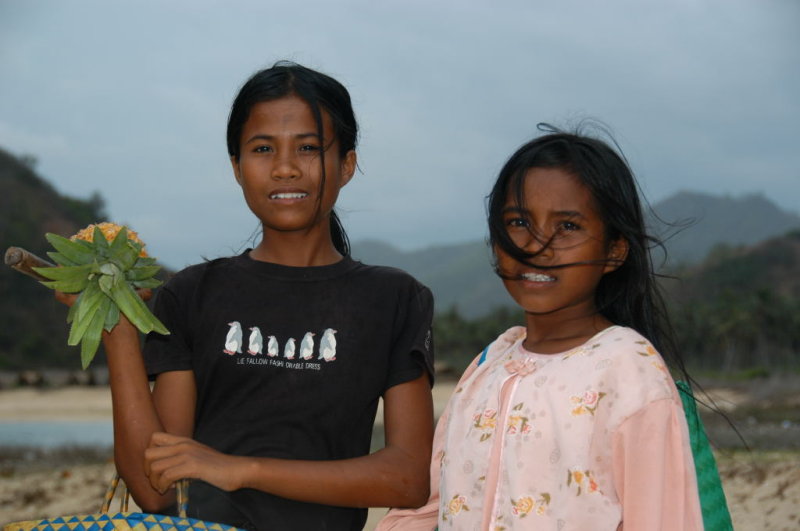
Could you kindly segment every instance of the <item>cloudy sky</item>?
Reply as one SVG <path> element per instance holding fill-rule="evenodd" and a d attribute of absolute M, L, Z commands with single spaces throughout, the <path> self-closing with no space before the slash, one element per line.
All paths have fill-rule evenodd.
<path fill-rule="evenodd" d="M 0 148 L 37 157 L 39 172 L 65 194 L 84 198 L 99 190 L 113 220 L 130 224 L 147 241 L 150 252 L 176 268 L 210 257 L 238 252 L 257 225 L 231 175 L 224 138 L 228 107 L 247 76 L 279 59 L 291 59 L 335 76 L 350 89 L 361 127 L 360 172 L 340 195 L 339 208 L 352 240 L 380 239 L 405 250 L 484 238 L 484 199 L 501 164 L 516 147 L 536 134 L 536 124 L 543 121 L 566 126 L 588 116 L 609 124 L 637 174 L 652 203 L 683 189 L 736 196 L 761 192 L 787 211 L 800 211 L 800 31 L 800 4 L 794 0 L 708 0 L 500 1 L 492 3 L 450 0 L 355 1 L 120 1 L 0 0 Z"/>

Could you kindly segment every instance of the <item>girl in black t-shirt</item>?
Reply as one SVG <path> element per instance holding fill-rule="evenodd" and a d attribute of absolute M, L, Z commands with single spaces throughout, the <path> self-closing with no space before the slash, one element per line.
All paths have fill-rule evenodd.
<path fill-rule="evenodd" d="M 350 260 L 348 239 L 333 208 L 341 188 L 350 181 L 356 168 L 357 125 L 346 88 L 328 76 L 296 64 L 281 62 L 252 76 L 241 89 L 232 106 L 227 129 L 227 143 L 233 171 L 248 206 L 262 224 L 262 239 L 250 252 L 220 265 L 214 262 L 187 269 L 166 285 L 160 306 L 176 328 L 169 337 L 148 337 L 146 368 L 136 330 L 122 315 L 120 324 L 104 336 L 112 390 L 116 465 L 139 506 L 150 512 L 162 512 L 174 503 L 174 482 L 184 478 L 193 480 L 189 500 L 204 500 L 190 507 L 190 516 L 208 519 L 221 515 L 229 524 L 265 529 L 361 529 L 366 511 L 341 511 L 345 508 L 421 506 L 427 499 L 432 427 L 430 320 L 433 312 L 430 292 L 403 273 L 385 268 L 371 268 Z M 251 452 L 252 441 L 236 437 L 242 411 L 225 412 L 226 400 L 214 398 L 213 412 L 206 395 L 214 388 L 216 365 L 224 362 L 234 376 L 237 364 L 254 370 L 275 366 L 285 371 L 272 376 L 269 386 L 280 386 L 284 394 L 307 392 L 292 388 L 297 367 L 313 371 L 341 366 L 349 333 L 331 326 L 285 339 L 265 331 L 252 332 L 256 340 L 248 354 L 247 339 L 255 325 L 234 320 L 241 301 L 225 289 L 212 289 L 202 282 L 239 282 L 238 265 L 258 283 L 259 269 L 270 269 L 270 281 L 280 291 L 283 277 L 300 283 L 330 269 L 342 269 L 339 292 L 353 312 L 363 311 L 362 322 L 387 323 L 387 354 L 408 359 L 387 362 L 373 352 L 358 352 L 360 366 L 372 366 L 372 381 L 332 377 L 342 391 L 335 399 L 318 395 L 317 401 L 339 401 L 377 385 L 384 400 L 385 448 L 354 457 L 331 441 L 329 450 L 314 456 L 291 452 L 313 428 L 288 418 L 268 428 L 285 434 L 285 450 L 271 450 L 268 445 Z M 375 314 L 380 301 L 361 304 L 351 294 L 370 291 L 357 275 L 371 275 L 369 282 L 384 284 L 383 278 L 398 279 L 404 293 L 382 296 L 386 318 Z M 231 307 L 229 338 L 206 340 L 208 314 L 221 313 Z M 237 398 L 254 418 L 271 419 L 271 406 L 245 396 Z M 348 416 L 373 419 L 377 396 L 364 411 L 343 411 Z M 267 518 L 258 505 L 282 507 L 273 521 L 252 521 Z M 252 372 L 240 387 L 227 376 L 230 388 L 243 394 L 252 384 Z M 159 366 L 159 353 L 173 353 L 176 361 Z M 214 422 L 216 436 L 205 437 L 207 424 Z M 251 304 L 245 315 L 258 314 L 258 305 Z M 151 393 L 147 373 L 156 379 Z M 365 438 L 345 431 L 339 436 Z M 202 357 L 212 352 L 212 366 Z M 264 305 L 277 303 L 265 296 Z"/>

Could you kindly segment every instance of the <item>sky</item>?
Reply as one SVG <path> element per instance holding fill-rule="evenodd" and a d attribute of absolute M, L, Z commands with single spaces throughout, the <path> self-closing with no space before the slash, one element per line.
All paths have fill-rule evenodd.
<path fill-rule="evenodd" d="M 112 221 L 129 224 L 147 243 L 149 252 L 172 268 L 242 251 L 258 226 L 233 177 L 225 144 L 226 115 L 238 89 L 251 74 L 283 58 L 332 74 L 349 89 L 360 126 L 359 173 L 342 191 L 337 207 L 353 243 L 373 238 L 406 250 L 485 239 L 485 199 L 502 164 L 518 146 L 537 135 L 539 121 L 567 128 L 586 118 L 606 123 L 631 165 L 647 198 L 652 204 L 683 190 L 734 196 L 762 194 L 789 212 L 800 212 L 800 4 L 794 0 L 624 0 L 502 1 L 431 0 L 241 1 L 0 0 L 0 149 L 37 158 L 36 170 L 63 194 L 84 199 L 99 191 Z"/>

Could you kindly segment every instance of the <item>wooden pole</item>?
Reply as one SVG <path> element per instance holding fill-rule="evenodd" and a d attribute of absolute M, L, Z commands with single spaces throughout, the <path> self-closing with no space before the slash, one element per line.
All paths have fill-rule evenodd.
<path fill-rule="evenodd" d="M 20 247 L 10 247 L 6 250 L 4 259 L 6 264 L 12 268 L 22 273 L 41 281 L 49 280 L 35 272 L 32 267 L 55 267 L 52 263 Z"/>

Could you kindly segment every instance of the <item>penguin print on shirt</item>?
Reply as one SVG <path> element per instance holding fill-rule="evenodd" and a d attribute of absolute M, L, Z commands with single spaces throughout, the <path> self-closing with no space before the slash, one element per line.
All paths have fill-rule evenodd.
<path fill-rule="evenodd" d="M 252 356 L 264 354 L 272 358 L 277 358 L 281 353 L 281 347 L 277 336 L 264 333 L 259 326 L 244 326 L 238 321 L 232 321 L 228 323 L 229 329 L 226 335 L 224 353 L 231 356 L 242 352 L 244 346 L 243 329 L 249 330 L 246 352 Z M 330 328 L 325 328 L 318 342 L 315 339 L 317 332 L 308 331 L 304 333 L 302 339 L 288 338 L 283 347 L 283 358 L 287 360 L 297 360 L 309 361 L 315 358 L 315 348 L 319 349 L 317 359 L 329 362 L 336 360 L 337 341 L 336 336 L 337 330 Z M 241 358 L 238 364 L 267 365 L 267 363 L 260 363 L 256 360 L 245 362 Z M 292 366 L 293 368 L 302 367 L 319 370 L 319 363 L 303 366 Z M 282 364 L 274 365 L 270 366 L 282 367 Z"/>
<path fill-rule="evenodd" d="M 323 359 L 327 362 L 335 360 L 336 352 L 336 341 L 335 334 L 337 331 L 330 328 L 325 330 L 321 339 L 319 348 L 320 354 L 318 359 Z"/>
<path fill-rule="evenodd" d="M 240 323 L 237 321 L 233 321 L 227 324 L 231 327 L 230 328 L 226 336 L 225 343 L 224 352 L 229 355 L 233 355 L 237 353 L 241 353 L 242 339 L 242 329 Z"/>
<path fill-rule="evenodd" d="M 313 358 L 314 341 L 313 336 L 316 335 L 312 332 L 307 332 L 302 339 L 300 347 L 299 358 L 305 360 L 309 360 Z"/>
<path fill-rule="evenodd" d="M 278 356 L 279 352 L 279 345 L 275 336 L 271 335 L 268 337 L 267 352 L 268 357 L 274 357 Z"/>
<path fill-rule="evenodd" d="M 263 350 L 263 339 L 260 330 L 257 326 L 253 326 L 255 327 L 250 327 L 250 331 L 248 353 L 254 355 L 262 354 Z"/>
<path fill-rule="evenodd" d="M 294 359 L 295 355 L 296 346 L 295 345 L 295 338 L 289 338 L 285 346 L 284 351 L 284 358 L 289 359 Z"/>

